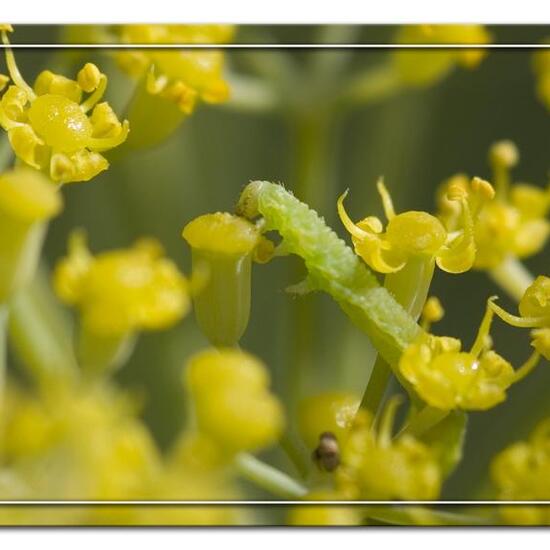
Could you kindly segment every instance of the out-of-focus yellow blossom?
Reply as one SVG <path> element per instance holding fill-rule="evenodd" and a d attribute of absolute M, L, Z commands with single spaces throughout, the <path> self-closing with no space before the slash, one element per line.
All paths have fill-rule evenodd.
<path fill-rule="evenodd" d="M 547 109 L 550 109 L 550 48 L 545 48 L 536 51 L 533 55 L 532 61 L 533 61 L 532 65 L 536 80 L 536 93 L 539 100 L 544 104 Z"/>
<path fill-rule="evenodd" d="M 162 330 L 174 324 L 188 312 L 190 305 L 189 284 L 173 262 L 164 256 L 160 243 L 153 239 L 140 239 L 131 248 L 108 251 L 94 256 L 88 250 L 83 233 L 77 232 L 70 237 L 68 255 L 57 264 L 53 280 L 56 292 L 63 301 L 80 309 L 83 325 L 92 332 L 99 335 L 118 335 L 145 330 Z"/>
<path fill-rule="evenodd" d="M 497 489 L 497 497 L 501 500 L 513 501 L 518 500 L 550 500 L 550 420 L 545 420 L 537 426 L 528 441 L 520 441 L 511 445 L 496 456 L 491 465 L 491 476 Z M 545 525 L 550 524 L 550 506 L 517 506 L 499 506 L 498 509 L 505 522 L 514 525 Z"/>
<path fill-rule="evenodd" d="M 288 515 L 287 520 L 288 525 L 297 526 L 347 526 L 360 525 L 362 522 L 362 517 L 358 507 L 354 506 L 333 504 L 322 505 L 318 504 L 310 505 L 306 504 L 292 507 Z M 309 493 L 304 499 L 314 501 L 331 501 L 346 500 L 346 497 L 334 491 L 318 490 Z"/>
<path fill-rule="evenodd" d="M 127 74 L 138 78 L 145 77 L 147 93 L 161 97 L 176 104 L 183 112 L 188 114 L 192 112 L 198 99 L 211 103 L 224 102 L 229 96 L 229 86 L 223 77 L 224 55 L 221 50 L 203 49 L 159 49 L 140 50 L 133 49 L 117 51 L 116 58 L 119 65 Z M 164 45 L 225 43 L 231 40 L 234 30 L 231 25 L 123 25 L 118 28 L 117 36 L 122 44 L 159 44 Z"/>
<path fill-rule="evenodd" d="M 382 181 L 378 181 L 377 187 L 382 199 L 385 213 L 388 223 L 385 231 L 379 218 L 372 216 L 365 218 L 355 225 L 348 216 L 343 204 L 347 191 L 338 199 L 338 212 L 343 224 L 351 235 L 356 253 L 375 271 L 383 273 L 392 273 L 401 270 L 412 257 L 433 258 L 442 270 L 452 273 L 461 273 L 471 268 L 476 253 L 473 235 L 474 220 L 466 196 L 460 188 L 450 188 L 446 199 L 459 203 L 461 226 L 454 231 L 447 231 L 439 219 L 426 212 L 412 211 L 396 214 L 389 194 Z M 490 193 L 492 188 L 487 182 L 477 184 L 486 193 Z"/>
<path fill-rule="evenodd" d="M 396 37 L 396 42 L 403 44 L 415 44 L 432 46 L 442 44 L 441 48 L 398 49 L 391 53 L 393 64 L 401 80 L 407 85 L 420 87 L 435 84 L 443 78 L 457 65 L 470 69 L 475 69 L 487 54 L 486 49 L 472 48 L 444 49 L 444 45 L 463 44 L 483 45 L 491 43 L 491 35 L 482 25 L 407 25 L 400 28 Z"/>
<path fill-rule="evenodd" d="M 550 188 L 542 189 L 532 185 L 520 183 L 511 185 L 510 170 L 518 161 L 519 154 L 515 145 L 509 141 L 502 141 L 494 144 L 490 149 L 489 160 L 493 170 L 493 181 L 496 191 L 495 201 L 480 201 L 473 189 L 468 187 L 466 175 L 457 175 L 444 182 L 439 194 L 439 216 L 449 231 L 455 230 L 460 223 L 456 210 L 449 204 L 445 197 L 450 186 L 464 188 L 474 213 L 474 235 L 477 251 L 474 264 L 475 269 L 490 269 L 498 267 L 507 257 L 525 258 L 538 253 L 544 246 L 550 234 L 550 224 L 546 218 L 550 205 Z"/>
<path fill-rule="evenodd" d="M 41 174 L 31 169 L 20 167 L 0 175 L 0 304 L 14 292 L 29 282 L 34 274 L 39 257 L 46 229 L 47 221 L 59 213 L 63 204 L 61 196 L 57 188 Z"/>
<path fill-rule="evenodd" d="M 346 435 L 352 423 L 360 403 L 360 397 L 352 393 L 334 391 L 321 393 L 304 399 L 299 407 L 299 425 L 300 433 L 309 449 L 313 449 L 317 446 L 321 433 L 328 432 L 333 434 L 340 444 L 344 443 Z"/>
<path fill-rule="evenodd" d="M 444 316 L 445 312 L 443 307 L 441 303 L 437 297 L 431 295 L 427 300 L 423 308 L 421 316 L 421 325 L 423 329 L 427 332 L 429 331 L 432 324 L 440 321 Z"/>
<path fill-rule="evenodd" d="M 394 397 L 388 403 L 378 426 L 374 425 L 370 414 L 362 408 L 358 413 L 341 454 L 341 464 L 336 471 L 336 486 L 340 494 L 346 495 L 346 499 L 383 500 L 429 500 L 437 498 L 441 485 L 441 475 L 437 462 L 429 448 L 409 434 L 400 435 L 392 439 L 393 426 L 396 411 L 400 401 L 398 397 Z"/>
<path fill-rule="evenodd" d="M 185 370 L 185 382 L 192 398 L 199 432 L 203 432 L 214 440 L 228 452 L 255 451 L 269 446 L 278 440 L 284 425 L 283 409 L 277 398 L 268 390 L 269 378 L 266 367 L 257 359 L 242 351 L 230 349 L 204 351 L 191 358 Z"/>
<path fill-rule="evenodd" d="M 201 291 L 194 296 L 195 316 L 200 327 L 213 345 L 220 346 L 232 346 L 238 343 L 248 324 L 250 311 L 251 279 L 252 261 L 267 262 L 274 253 L 274 245 L 262 235 L 258 227 L 245 219 L 229 213 L 218 212 L 199 216 L 187 224 L 183 229 L 182 236 L 192 249 L 193 271 L 206 272 L 207 281 Z"/>
<path fill-rule="evenodd" d="M 507 312 L 495 304 L 491 304 L 492 308 L 498 316 L 511 325 L 522 328 L 534 328 L 531 333 L 532 339 L 532 346 L 543 356 L 547 359 L 550 359 L 550 278 L 543 276 L 538 276 L 535 280 L 526 290 L 519 304 L 519 310 L 520 316 L 515 316 Z"/>
<path fill-rule="evenodd" d="M 129 122 L 120 123 L 115 113 L 107 102 L 99 103 L 107 87 L 107 77 L 94 65 L 88 62 L 79 72 L 75 81 L 47 70 L 40 73 L 32 88 L 25 82 L 17 66 L 11 49 L 6 48 L 6 59 L 13 85 L 9 86 L 0 100 L 0 124 L 7 132 L 12 148 L 19 159 L 31 167 L 42 171 L 57 183 L 87 181 L 108 168 L 108 162 L 100 153 L 118 146 L 125 141 L 129 130 Z M 4 43 L 9 44 L 6 31 L 1 31 Z M 89 95 L 83 100 L 83 93 Z"/>
<path fill-rule="evenodd" d="M 148 493 L 160 466 L 160 457 L 153 441 L 144 426 L 135 419 L 135 407 L 128 398 L 116 392 L 112 387 L 98 384 L 86 386 L 64 383 L 44 388 L 40 395 L 32 395 L 19 390 L 10 392 L 3 414 L 4 443 L 2 451 L 7 462 L 28 484 L 36 498 L 97 499 L 126 499 L 141 498 Z"/>
<path fill-rule="evenodd" d="M 426 333 L 421 334 L 418 339 L 405 350 L 399 362 L 399 371 L 425 402 L 434 407 L 445 410 L 457 409 L 470 410 L 486 410 L 505 400 L 507 390 L 511 385 L 525 377 L 537 364 L 539 357 L 538 353 L 534 354 L 516 371 L 509 362 L 492 350 L 489 333 L 494 313 L 489 299 L 488 306 L 474 343 L 470 351 L 463 351 L 460 340 L 449 337 L 441 337 Z"/>

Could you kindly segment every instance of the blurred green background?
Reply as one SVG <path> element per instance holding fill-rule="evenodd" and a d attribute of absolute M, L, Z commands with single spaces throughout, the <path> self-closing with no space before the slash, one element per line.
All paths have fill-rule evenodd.
<path fill-rule="evenodd" d="M 353 218 L 382 213 L 374 183 L 383 174 L 398 210 L 434 208 L 434 190 L 443 179 L 459 171 L 488 178 L 487 149 L 497 139 L 512 139 L 520 148 L 521 160 L 514 173 L 515 180 L 547 185 L 550 115 L 535 98 L 530 49 L 492 50 L 477 71 L 456 70 L 437 85 L 426 89 L 406 90 L 373 105 L 358 106 L 342 115 L 337 126 L 332 127 L 325 167 L 319 167 L 328 184 L 315 199 L 327 221 L 344 239 L 349 240 L 336 215 L 336 198 L 349 187 L 348 209 Z M 201 213 L 232 209 L 244 184 L 253 179 L 280 181 L 299 194 L 292 135 L 282 113 L 250 114 L 223 107 L 201 105 L 170 139 L 157 148 L 127 155 L 90 183 L 73 184 L 64 188 L 65 212 L 52 223 L 44 252 L 50 266 L 64 254 L 68 234 L 74 227 L 85 227 L 93 251 L 126 246 L 143 234 L 159 238 L 169 254 L 187 274 L 190 270 L 189 251 L 180 236 L 183 225 Z M 251 321 L 241 346 L 264 359 L 272 371 L 277 392 L 285 394 L 285 374 L 295 369 L 296 300 L 311 301 L 315 320 L 309 335 L 314 371 L 303 389 L 304 395 L 316 390 L 343 388 L 361 394 L 368 378 L 372 355 L 366 337 L 351 325 L 335 303 L 322 294 L 296 299 L 284 293 L 285 287 L 299 281 L 301 266 L 297 259 L 282 259 L 254 269 Z M 143 335 L 129 364 L 117 376 L 122 384 L 146 394 L 144 417 L 161 445 L 167 447 L 184 422 L 184 394 L 180 378 L 186 358 L 207 344 L 190 315 L 174 330 Z M 479 496 L 491 456 L 509 442 L 527 435 L 539 419 L 550 414 L 550 369 L 545 362 L 528 379 L 513 388 L 506 403 L 486 413 L 471 413 L 464 460 L 447 484 L 444 497 L 462 499 Z M 435 332 L 459 337 L 469 344 L 475 335 L 488 296 L 499 293 L 507 310 L 515 307 L 483 273 L 471 272 L 458 277 L 437 271 L 431 291 L 441 299 L 448 313 Z M 240 28 L 236 40 L 253 41 L 259 36 L 282 42 L 306 42 L 319 39 L 319 28 L 299 27 Z M 498 351 L 517 365 L 529 355 L 528 334 L 496 322 L 492 331 Z M 111 77 L 107 97 L 121 113 L 131 82 L 119 72 L 107 53 L 96 50 L 85 53 Z M 489 27 L 496 42 L 539 42 L 549 33 L 546 27 Z M 57 51 L 36 49 L 15 52 L 22 71 L 28 81 L 60 55 Z M 61 28 L 18 26 L 13 42 L 59 42 Z M 387 50 L 353 50 L 346 72 L 360 71 L 383 60 Z M 358 28 L 358 42 L 390 42 L 394 28 L 381 26 Z M 310 50 L 284 51 L 299 67 L 308 67 L 314 56 L 331 55 Z M 547 273 L 548 251 L 527 262 L 534 274 Z M 228 63 L 234 68 L 244 67 L 245 51 L 227 51 Z M 304 75 L 299 86 L 317 86 Z M 257 59 L 270 56 L 270 51 L 256 52 Z"/>

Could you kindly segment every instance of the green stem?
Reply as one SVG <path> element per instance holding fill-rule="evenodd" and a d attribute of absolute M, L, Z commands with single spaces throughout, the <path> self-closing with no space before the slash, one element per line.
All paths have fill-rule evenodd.
<path fill-rule="evenodd" d="M 251 455 L 246 453 L 241 453 L 236 457 L 234 462 L 237 470 L 242 477 L 276 496 L 288 499 L 299 499 L 303 497 L 308 493 L 307 489 L 298 482 L 286 474 L 263 462 Z"/>
<path fill-rule="evenodd" d="M 38 271 L 37 275 L 29 286 L 15 296 L 10 303 L 9 334 L 10 344 L 15 353 L 32 374 L 41 381 L 55 377 L 73 375 L 77 370 L 68 321 L 59 308 L 49 288 L 46 272 L 42 269 Z"/>
<path fill-rule="evenodd" d="M 520 260 L 514 257 L 508 257 L 497 267 L 489 271 L 490 276 L 496 284 L 506 292 L 510 297 L 519 302 L 528 287 L 535 281 L 533 276 Z"/>
<path fill-rule="evenodd" d="M 400 271 L 386 275 L 384 286 L 407 311 L 413 319 L 417 320 L 426 301 L 434 271 L 434 262 L 432 258 L 413 258 Z M 390 380 L 392 369 L 381 356 L 377 356 L 369 381 L 361 402 L 361 408 L 370 410 L 373 414 L 377 413 Z M 403 386 L 410 390 L 407 384 L 400 380 Z"/>
<path fill-rule="evenodd" d="M 421 436 L 443 420 L 449 415 L 450 411 L 444 410 L 429 406 L 426 406 L 417 413 L 413 415 L 407 425 L 403 429 L 399 435 L 411 435 L 417 437 Z"/>

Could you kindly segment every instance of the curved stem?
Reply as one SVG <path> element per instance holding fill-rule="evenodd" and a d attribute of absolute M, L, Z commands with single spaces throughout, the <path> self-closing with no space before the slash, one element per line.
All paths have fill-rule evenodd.
<path fill-rule="evenodd" d="M 386 523 L 394 525 L 455 526 L 464 526 L 489 525 L 493 524 L 490 518 L 484 518 L 460 513 L 436 510 L 418 506 L 382 506 L 370 507 L 366 509 L 366 514 L 369 518 Z"/>
<path fill-rule="evenodd" d="M 505 291 L 510 297 L 519 302 L 528 287 L 535 281 L 533 276 L 520 260 L 514 257 L 508 257 L 497 267 L 489 271 L 489 275 L 497 285 Z"/>
<path fill-rule="evenodd" d="M 291 499 L 298 499 L 303 497 L 307 494 L 308 490 L 298 482 L 286 474 L 267 464 L 247 453 L 241 453 L 235 458 L 234 463 L 239 474 L 245 479 L 253 483 L 259 487 L 279 497 Z"/>
<path fill-rule="evenodd" d="M 399 434 L 399 436 L 406 435 L 404 434 L 420 437 L 448 416 L 451 411 L 436 408 L 427 405 L 417 413 L 413 415 L 411 419 Z"/>

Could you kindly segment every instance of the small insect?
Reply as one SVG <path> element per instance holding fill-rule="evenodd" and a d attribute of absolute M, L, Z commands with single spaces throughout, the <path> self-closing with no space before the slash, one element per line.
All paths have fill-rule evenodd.
<path fill-rule="evenodd" d="M 312 459 L 322 471 L 332 472 L 340 465 L 340 451 L 338 442 L 336 436 L 331 432 L 323 432 L 319 438 L 319 444 L 312 454 Z"/>

